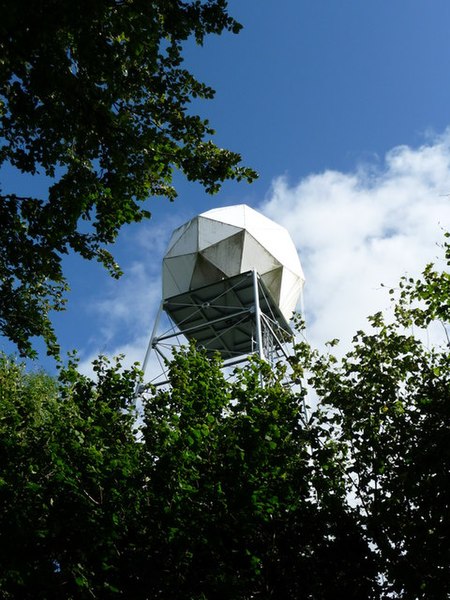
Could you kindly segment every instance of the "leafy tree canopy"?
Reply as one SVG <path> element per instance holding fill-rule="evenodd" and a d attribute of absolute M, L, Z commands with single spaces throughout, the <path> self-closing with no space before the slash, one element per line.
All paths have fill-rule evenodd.
<path fill-rule="evenodd" d="M 450 547 L 449 542 L 450 520 L 450 342 L 448 331 L 450 320 L 450 234 L 444 247 L 447 269 L 441 272 L 428 264 L 420 279 L 402 278 L 398 289 L 393 289 L 395 320 L 389 323 L 380 312 L 369 319 L 375 330 L 369 333 L 358 331 L 353 341 L 353 348 L 340 363 L 334 363 L 332 358 L 315 361 L 311 382 L 321 395 L 320 420 L 329 425 L 331 437 L 346 450 L 347 485 L 349 492 L 355 500 L 359 523 L 377 550 L 383 581 L 383 598 L 401 598 L 405 600 L 428 599 L 443 600 L 450 596 Z M 425 329 L 434 325 L 439 327 L 444 341 L 441 346 L 427 345 L 415 334 L 422 331 L 422 339 L 426 340 Z"/>
<path fill-rule="evenodd" d="M 43 374 L 27 375 L 13 361 L 0 360 L 0 592 L 3 598 L 55 599 L 128 597 L 133 599 L 174 598 L 196 599 L 215 598 L 335 598 L 337 588 L 347 598 L 376 598 L 376 560 L 346 501 L 346 491 L 339 458 L 332 445 L 322 444 L 325 433 L 319 424 L 305 424 L 302 407 L 303 396 L 283 387 L 282 376 L 258 362 L 240 372 L 233 384 L 226 383 L 218 360 L 211 361 L 193 347 L 177 355 L 171 367 L 171 390 L 161 390 L 145 400 L 143 413 L 137 422 L 133 390 L 139 373 L 135 370 L 120 372 L 120 364 L 109 365 L 102 359 L 96 363 L 97 384 L 78 374 L 72 365 L 62 373 L 59 384 Z"/>
<path fill-rule="evenodd" d="M 215 91 L 196 79 L 183 65 L 182 44 L 191 37 L 201 45 L 207 34 L 236 33 L 242 28 L 228 13 L 226 0 L 39 0 L 5 0 L 0 3 L 2 18 L 0 25 L 0 165 L 9 164 L 23 173 L 46 175 L 53 179 L 46 197 L 22 197 L 9 191 L 0 195 L 0 244 L 2 249 L 0 261 L 0 331 L 16 343 L 22 354 L 33 354 L 30 337 L 44 335 L 50 353 L 57 354 L 58 347 L 48 316 L 50 309 L 62 310 L 67 286 L 61 267 L 61 256 L 71 250 L 86 258 L 101 261 L 115 277 L 120 274 L 119 268 L 104 246 L 113 242 L 121 226 L 150 216 L 141 203 L 150 196 L 164 196 L 174 200 L 177 193 L 171 181 L 174 170 L 181 171 L 190 180 L 200 182 L 209 193 L 215 193 L 225 179 L 250 180 L 256 176 L 252 170 L 239 166 L 240 155 L 217 147 L 209 138 L 214 133 L 207 121 L 192 113 L 190 103 L 194 98 L 211 99 Z"/>
<path fill-rule="evenodd" d="M 209 359 L 193 345 L 177 354 L 170 367 L 170 387 L 146 392 L 138 412 L 134 392 L 140 373 L 100 359 L 94 364 L 97 382 L 80 375 L 73 364 L 62 370 L 58 382 L 43 374 L 26 374 L 16 363 L 3 357 L 0 361 L 0 591 L 3 598 L 55 599 L 128 597 L 138 599 L 283 598 L 295 600 L 360 599 L 444 600 L 450 596 L 449 516 L 450 498 L 448 475 L 450 471 L 449 432 L 450 378 L 448 345 L 428 348 L 413 333 L 435 322 L 447 325 L 450 318 L 450 275 L 428 266 L 419 280 L 403 279 L 394 294 L 395 320 L 388 324 L 380 313 L 371 317 L 373 331 L 356 333 L 353 348 L 342 360 L 316 352 L 306 342 L 298 343 L 290 359 L 292 371 L 287 383 L 302 380 L 302 387 L 286 385 L 287 364 L 273 368 L 257 359 L 235 373 L 234 381 L 225 380 L 219 358 Z M 306 418 L 302 408 L 310 389 L 318 400 Z M 446 260 L 450 265 L 450 244 L 446 244 Z"/>

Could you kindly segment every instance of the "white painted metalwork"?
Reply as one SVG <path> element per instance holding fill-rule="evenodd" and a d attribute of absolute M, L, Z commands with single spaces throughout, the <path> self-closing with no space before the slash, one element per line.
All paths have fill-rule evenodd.
<path fill-rule="evenodd" d="M 226 367 L 244 360 L 250 355 L 256 353 L 263 359 L 272 361 L 287 356 L 284 346 L 292 340 L 293 335 L 288 322 L 297 303 L 304 281 L 303 273 L 296 250 L 287 230 L 245 205 L 240 205 L 211 210 L 201 214 L 174 231 L 163 261 L 163 277 L 162 302 L 149 344 L 144 362 L 144 372 L 153 349 L 163 360 L 170 360 L 170 349 L 177 345 L 180 335 L 189 340 L 194 340 L 210 354 L 220 352 Z M 171 323 L 165 331 L 159 332 L 163 312 Z M 169 357 L 164 353 L 169 349 Z"/>
<path fill-rule="evenodd" d="M 286 229 L 246 205 L 238 205 L 210 210 L 201 214 L 174 231 L 163 261 L 163 299 L 227 278 L 255 269 L 268 289 L 286 319 L 289 320 L 296 306 L 304 281 L 304 277 L 297 251 L 289 234 Z"/>

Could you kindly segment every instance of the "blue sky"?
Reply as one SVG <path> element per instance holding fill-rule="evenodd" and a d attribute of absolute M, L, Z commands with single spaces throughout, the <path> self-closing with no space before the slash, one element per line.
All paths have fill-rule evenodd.
<path fill-rule="evenodd" d="M 71 258 L 65 264 L 72 288 L 67 312 L 55 316 L 55 325 L 64 351 L 78 348 L 85 371 L 95 354 L 125 352 L 129 361 L 142 360 L 160 296 L 160 273 L 162 256 L 172 230 L 200 212 L 219 206 L 246 203 L 286 226 L 295 240 L 306 275 L 305 300 L 311 342 L 319 346 L 330 338 L 350 339 L 356 328 L 364 325 L 364 316 L 389 305 L 380 283 L 392 285 L 406 272 L 414 274 L 438 254 L 436 243 L 442 240 L 442 228 L 450 228 L 450 132 L 450 3 L 446 0 L 288 0 L 230 1 L 230 12 L 245 26 L 241 34 L 208 38 L 203 49 L 189 45 L 186 50 L 187 64 L 196 75 L 216 89 L 216 98 L 197 107 L 216 129 L 215 143 L 242 153 L 244 163 L 255 168 L 261 176 L 253 185 L 228 183 L 216 197 L 207 196 L 199 186 L 179 179 L 177 202 L 149 199 L 152 221 L 124 229 L 114 251 L 126 274 L 119 282 L 111 281 L 98 265 Z M 16 177 L 3 170 L 3 187 L 18 185 Z M 53 368 L 43 352 L 39 364 Z M 37 183 L 22 179 L 19 185 L 35 187 Z"/>

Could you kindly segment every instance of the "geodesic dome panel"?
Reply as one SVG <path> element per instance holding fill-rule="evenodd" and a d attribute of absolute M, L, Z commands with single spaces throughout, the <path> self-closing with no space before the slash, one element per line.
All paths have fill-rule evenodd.
<path fill-rule="evenodd" d="M 290 318 L 298 300 L 304 281 L 304 277 L 297 251 L 287 230 L 246 205 L 239 205 L 210 210 L 196 217 L 173 232 L 163 263 L 163 299 L 165 300 L 179 294 L 206 286 L 218 281 L 255 269 L 286 319 Z"/>

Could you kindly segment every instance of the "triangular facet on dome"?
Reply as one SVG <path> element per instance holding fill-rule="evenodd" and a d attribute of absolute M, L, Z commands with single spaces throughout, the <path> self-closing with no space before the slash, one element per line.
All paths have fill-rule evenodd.
<path fill-rule="evenodd" d="M 171 249 L 190 226 L 192 221 L 188 221 L 190 222 L 185 223 L 174 230 L 171 235 L 166 253 Z"/>
<path fill-rule="evenodd" d="M 198 251 L 198 217 L 193 219 L 184 226 L 177 229 L 174 233 L 170 242 L 166 257 L 173 257 L 193 253 Z M 182 228 L 183 230 L 180 236 L 179 232 Z"/>
<path fill-rule="evenodd" d="M 299 278 L 297 274 L 284 267 L 280 293 L 281 302 L 280 300 L 280 308 L 287 319 L 291 318 L 294 311 L 303 286 L 304 280 Z"/>
<path fill-rule="evenodd" d="M 200 251 L 221 241 L 241 231 L 241 228 L 204 217 L 200 215 L 199 220 L 198 248 Z"/>
<path fill-rule="evenodd" d="M 202 256 L 206 258 L 226 275 L 229 276 L 233 276 L 239 274 L 242 259 L 244 230 L 240 230 L 239 232 L 226 238 L 219 242 L 204 249 L 201 253 Z"/>
<path fill-rule="evenodd" d="M 280 301 L 281 282 L 282 282 L 283 267 L 279 267 L 272 270 L 265 273 L 266 274 L 261 275 L 261 279 L 268 289 L 272 297 L 278 305 Z"/>
<path fill-rule="evenodd" d="M 192 290 L 211 284 L 224 278 L 225 274 L 200 254 L 197 254 L 194 270 L 193 271 L 189 289 Z"/>
<path fill-rule="evenodd" d="M 165 258 L 163 262 L 163 299 L 165 299 L 186 291 L 189 287 L 197 256 L 196 252 L 180 256 Z"/>
<path fill-rule="evenodd" d="M 250 207 L 243 205 L 238 205 L 216 208 L 205 212 L 200 215 L 203 218 L 207 218 L 221 223 L 240 228 L 245 228 L 245 209 Z"/>
<path fill-rule="evenodd" d="M 260 275 L 282 266 L 253 236 L 246 231 L 245 234 L 243 249 L 241 267 L 241 273 L 255 268 Z"/>

